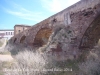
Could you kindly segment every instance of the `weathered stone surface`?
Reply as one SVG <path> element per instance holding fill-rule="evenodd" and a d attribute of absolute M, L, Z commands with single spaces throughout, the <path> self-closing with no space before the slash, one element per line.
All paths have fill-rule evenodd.
<path fill-rule="evenodd" d="M 46 28 L 44 28 L 39 31 L 38 32 L 35 37 L 33 45 L 42 46 L 46 44 L 47 43 L 50 36 L 52 32 L 52 29 Z"/>

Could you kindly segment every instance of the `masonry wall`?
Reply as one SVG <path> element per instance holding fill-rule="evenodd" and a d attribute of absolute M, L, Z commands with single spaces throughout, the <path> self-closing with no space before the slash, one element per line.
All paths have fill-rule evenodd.
<path fill-rule="evenodd" d="M 14 35 L 15 35 L 31 27 L 32 26 L 20 25 L 15 25 L 14 28 Z"/>

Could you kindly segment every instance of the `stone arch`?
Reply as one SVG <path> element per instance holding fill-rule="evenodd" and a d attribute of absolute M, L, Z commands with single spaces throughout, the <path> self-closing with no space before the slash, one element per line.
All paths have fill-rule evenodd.
<path fill-rule="evenodd" d="M 17 38 L 15 38 L 13 42 L 14 44 L 16 42 Z"/>
<path fill-rule="evenodd" d="M 52 29 L 48 28 L 43 28 L 39 30 L 36 35 L 34 41 L 33 45 L 40 47 L 46 44 L 47 43 L 49 38 L 52 33 Z"/>
<path fill-rule="evenodd" d="M 25 39 L 26 37 L 27 36 L 23 35 L 20 40 L 20 44 L 21 42 L 22 44 Z"/>
<path fill-rule="evenodd" d="M 95 19 L 89 26 L 85 32 L 81 40 L 79 47 L 80 49 L 87 48 L 92 48 L 96 45 L 97 45 L 98 42 L 100 38 L 100 15 L 96 18 Z"/>

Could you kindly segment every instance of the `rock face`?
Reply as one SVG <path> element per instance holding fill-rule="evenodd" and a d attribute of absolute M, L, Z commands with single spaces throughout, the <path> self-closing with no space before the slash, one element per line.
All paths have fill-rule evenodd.
<path fill-rule="evenodd" d="M 53 51 L 49 53 L 53 54 L 51 53 L 53 52 L 54 55 L 60 56 L 64 54 L 65 52 L 66 58 L 68 55 L 71 59 L 72 58 L 71 54 L 72 55 L 76 57 L 75 55 L 77 55 L 78 56 L 81 50 L 84 49 L 93 48 L 96 44 L 99 38 L 100 38 L 99 34 L 100 34 L 99 28 L 100 24 L 100 0 L 83 0 L 73 5 L 58 13 L 44 20 L 21 33 L 16 35 L 9 40 L 9 43 L 13 45 L 17 45 L 33 49 L 37 47 L 39 50 L 44 49 L 41 51 L 45 50 L 44 47 L 50 49 L 47 47 L 51 47 L 50 50 L 51 51 Z M 51 38 L 53 38 L 52 39 L 54 43 L 49 43 Z M 62 28 L 60 28 L 64 26 L 66 27 Z M 58 28 L 56 31 L 55 29 L 58 27 Z M 64 52 L 61 50 L 62 48 L 64 51 Z M 49 41 L 48 39 L 49 37 Z M 55 35 L 56 34 L 58 35 Z M 65 42 L 67 43 L 64 43 Z M 42 48 L 39 48 L 40 47 Z M 55 48 L 52 48 L 53 47 Z M 61 51 L 63 52 L 60 52 Z M 55 53 L 56 52 L 58 53 Z"/>
<path fill-rule="evenodd" d="M 74 33 L 71 27 L 70 26 L 66 27 L 64 25 L 60 25 L 62 26 L 59 26 L 54 30 L 49 39 L 48 42 L 44 47 L 40 47 L 38 50 L 41 52 L 47 52 L 50 56 L 50 52 L 51 54 L 53 57 L 53 58 L 61 60 L 64 59 L 69 59 L 68 55 L 66 58 L 66 54 L 67 56 L 69 52 L 69 55 L 73 57 L 73 53 L 72 55 L 73 51 L 72 49 L 71 51 L 69 47 L 70 47 L 71 44 L 72 46 L 71 39 L 74 38 L 75 38 Z M 74 53 L 74 55 L 77 55 L 75 54 L 76 52 L 75 50 Z M 72 43 L 75 44 L 73 46 L 76 44 Z"/>

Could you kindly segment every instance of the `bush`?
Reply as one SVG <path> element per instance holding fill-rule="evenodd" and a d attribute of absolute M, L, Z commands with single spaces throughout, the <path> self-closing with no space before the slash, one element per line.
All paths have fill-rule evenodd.
<path fill-rule="evenodd" d="M 0 63 L 0 75 L 3 75 L 3 64 L 1 60 Z"/>
<path fill-rule="evenodd" d="M 88 56 L 86 61 L 82 63 L 79 64 L 79 67 L 81 75 L 83 74 L 84 75 L 100 75 L 100 60 L 98 56 L 99 56 L 99 54 L 100 50 L 99 52 L 100 48 L 95 48 L 97 49 L 92 49 L 95 51 L 90 51 L 90 54 Z"/>
<path fill-rule="evenodd" d="M 44 67 L 46 63 L 46 59 L 44 58 L 45 57 L 37 53 L 33 53 L 32 51 L 27 51 L 26 49 L 26 51 L 18 53 L 19 54 L 15 56 L 16 61 L 14 62 L 13 63 L 10 68 L 6 68 L 9 70 L 12 70 L 10 71 L 5 71 L 5 74 L 14 75 L 41 75 L 45 73 L 42 71 L 41 71 Z"/>

